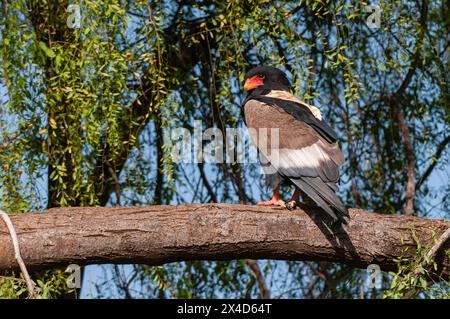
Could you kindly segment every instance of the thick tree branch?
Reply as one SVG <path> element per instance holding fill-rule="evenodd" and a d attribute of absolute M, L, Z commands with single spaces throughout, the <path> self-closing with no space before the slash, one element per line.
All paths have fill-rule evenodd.
<path fill-rule="evenodd" d="M 420 177 L 419 177 L 415 186 L 415 192 L 418 192 L 421 187 L 432 173 L 436 165 L 438 164 L 443 152 L 445 151 L 447 146 L 450 142 L 450 136 L 447 136 L 442 142 L 438 144 L 435 155 L 431 158 L 431 162 Z M 399 204 L 400 207 L 406 201 L 406 197 L 403 197 Z"/>
<path fill-rule="evenodd" d="M 154 204 L 161 204 L 163 199 L 164 175 L 164 165 L 163 158 L 164 154 L 163 147 L 163 132 L 162 121 L 160 112 L 158 112 L 157 117 L 155 121 L 156 141 L 156 162 L 157 160 L 156 167 L 156 177 L 154 194 L 153 201 Z"/>
<path fill-rule="evenodd" d="M 414 148 L 410 136 L 410 132 L 403 113 L 400 106 L 396 106 L 397 118 L 400 125 L 400 130 L 402 134 L 406 155 L 408 162 L 407 176 L 406 199 L 406 204 L 402 212 L 406 215 L 412 215 L 414 212 L 414 201 L 416 189 L 415 178 L 415 170 L 416 160 L 415 162 Z"/>
<path fill-rule="evenodd" d="M 191 205 L 128 207 L 92 207 L 54 208 L 41 213 L 22 214 L 11 217 L 19 238 L 23 260 L 29 269 L 64 266 L 74 263 L 82 265 L 100 263 L 143 263 L 155 265 L 178 261 L 195 260 L 266 259 L 322 261 L 345 263 L 353 267 L 364 267 L 375 262 L 384 270 L 396 270 L 395 258 L 400 256 L 413 258 L 416 253 L 416 244 L 412 236 L 410 227 L 414 227 L 418 239 L 424 246 L 432 240 L 432 232 L 441 233 L 450 226 L 450 221 L 432 220 L 409 216 L 374 214 L 358 209 L 350 209 L 351 218 L 347 226 L 334 225 L 330 228 L 323 221 L 324 213 L 316 208 L 298 209 L 290 212 L 284 209 L 246 205 L 222 204 L 195 204 Z M 9 233 L 4 225 L 0 225 L 0 270 L 18 269 Z M 450 260 L 443 253 L 450 245 L 447 241 L 436 256 L 436 261 L 446 274 L 450 274 Z"/>
<path fill-rule="evenodd" d="M 270 299 L 270 291 L 267 286 L 264 276 L 256 260 L 251 259 L 247 259 L 246 262 L 247 265 L 250 269 L 258 285 L 260 291 L 260 295 L 262 299 Z"/>

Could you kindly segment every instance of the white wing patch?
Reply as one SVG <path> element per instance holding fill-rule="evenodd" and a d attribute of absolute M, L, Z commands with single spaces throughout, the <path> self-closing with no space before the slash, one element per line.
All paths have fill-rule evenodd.
<path fill-rule="evenodd" d="M 261 163 L 266 174 L 273 174 L 279 171 L 292 176 L 303 175 L 306 171 L 315 172 L 319 171 L 323 163 L 332 161 L 328 155 L 322 151 L 319 145 L 317 143 L 300 149 L 275 149 L 267 150 L 261 147 L 260 149 L 262 157 L 260 157 Z"/>
<path fill-rule="evenodd" d="M 280 169 L 310 168 L 315 169 L 320 167 L 322 163 L 331 159 L 327 155 L 322 152 L 320 148 L 316 143 L 312 145 L 308 146 L 301 149 L 279 149 L 279 154 L 275 154 L 277 150 L 271 150 L 274 152 L 269 157 L 272 164 Z"/>
<path fill-rule="evenodd" d="M 264 155 L 261 159 L 266 158 L 266 161 L 261 161 L 265 174 L 273 174 L 278 173 L 282 176 L 298 177 L 302 176 L 307 177 L 320 177 L 322 180 L 335 181 L 339 180 L 338 166 L 321 148 L 319 144 L 315 143 L 315 144 L 299 149 L 287 149 L 283 148 L 278 150 L 271 150 L 272 153 L 268 155 L 260 153 L 260 155 Z"/>

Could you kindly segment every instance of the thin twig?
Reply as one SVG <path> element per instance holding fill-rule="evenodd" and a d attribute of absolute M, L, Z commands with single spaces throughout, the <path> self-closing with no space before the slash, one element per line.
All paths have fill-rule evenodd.
<path fill-rule="evenodd" d="M 430 261 L 434 258 L 438 251 L 450 238 L 450 228 L 448 228 L 441 236 L 439 239 L 435 244 L 430 250 L 427 254 L 427 258 L 426 260 Z"/>
<path fill-rule="evenodd" d="M 200 163 L 199 161 L 198 165 L 200 176 L 201 179 L 207 191 L 210 198 L 209 197 L 209 202 L 212 202 L 217 203 L 218 201 L 216 194 L 213 190 L 213 189 L 205 173 L 204 168 L 204 163 Z"/>
<path fill-rule="evenodd" d="M 0 210 L 0 215 L 5 223 L 7 227 L 11 237 L 15 253 L 15 257 L 20 267 L 22 273 L 26 282 L 28 290 L 28 297 L 33 298 L 36 294 L 36 288 L 35 284 L 30 277 L 25 264 L 20 253 L 19 241 L 13 225 L 10 219 L 8 214 L 7 214 L 2 210 Z"/>
<path fill-rule="evenodd" d="M 30 128 L 35 124 L 31 123 L 27 123 L 29 124 L 25 125 L 22 127 L 16 132 L 9 137 L 5 138 L 3 142 L 3 143 L 0 144 L 0 151 L 2 151 L 7 148 L 10 144 L 24 133 L 24 131 L 25 131 Z"/>
<path fill-rule="evenodd" d="M 437 147 L 436 152 L 432 159 L 430 164 L 424 172 L 419 178 L 416 184 L 416 192 L 426 180 L 433 170 L 435 166 L 439 163 L 439 160 L 446 147 L 450 142 L 450 136 L 449 134 Z"/>
<path fill-rule="evenodd" d="M 425 269 L 434 259 L 436 255 L 439 250 L 450 238 L 450 228 L 447 228 L 447 229 L 440 237 L 428 252 L 426 256 L 422 262 L 412 270 L 414 279 L 415 278 L 419 276 L 421 269 Z M 404 294 L 403 298 L 405 299 L 409 299 L 417 292 L 416 288 L 413 288 Z"/>

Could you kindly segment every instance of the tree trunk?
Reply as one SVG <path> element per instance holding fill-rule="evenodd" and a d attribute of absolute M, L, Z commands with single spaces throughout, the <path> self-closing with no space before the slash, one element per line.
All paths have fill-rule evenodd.
<path fill-rule="evenodd" d="M 396 269 L 395 257 L 413 258 L 416 253 L 416 243 L 412 236 L 412 227 L 422 247 L 432 246 L 432 233 L 436 232 L 436 238 L 450 226 L 450 222 L 441 220 L 431 220 L 418 217 L 370 213 L 359 209 L 350 209 L 350 219 L 348 225 L 332 225 L 324 222 L 325 214 L 318 208 L 305 207 L 291 211 L 280 208 L 230 204 L 190 204 L 192 205 L 127 207 L 82 207 L 54 208 L 41 213 L 26 213 L 10 217 L 19 237 L 22 256 L 29 269 L 37 269 L 68 265 L 74 263 L 81 265 L 107 263 L 142 263 L 156 265 L 177 261 L 196 260 L 263 259 L 342 262 L 354 267 L 364 267 L 373 263 L 378 264 L 383 271 Z M 0 270 L 18 269 L 9 233 L 5 225 L 0 222 Z M 450 260 L 442 252 L 450 247 L 450 242 L 446 242 L 436 257 L 439 266 L 446 267 L 445 274 L 450 274 Z"/>

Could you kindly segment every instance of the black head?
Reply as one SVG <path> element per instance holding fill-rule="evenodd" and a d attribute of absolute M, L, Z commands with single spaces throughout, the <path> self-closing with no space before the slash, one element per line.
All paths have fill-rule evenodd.
<path fill-rule="evenodd" d="M 244 78 L 244 89 L 247 91 L 251 91 L 257 88 L 270 91 L 271 90 L 279 90 L 290 91 L 290 83 L 286 76 L 282 71 L 278 69 L 273 67 L 260 66 L 254 68 L 247 72 Z"/>

